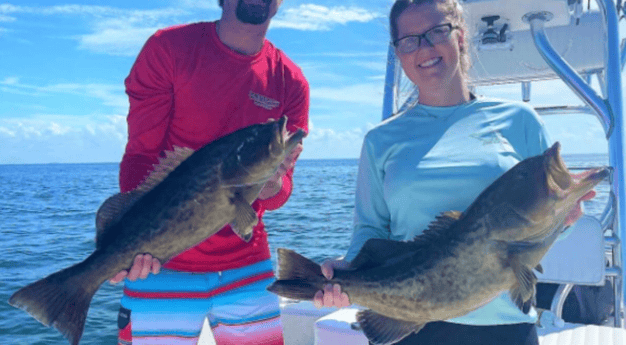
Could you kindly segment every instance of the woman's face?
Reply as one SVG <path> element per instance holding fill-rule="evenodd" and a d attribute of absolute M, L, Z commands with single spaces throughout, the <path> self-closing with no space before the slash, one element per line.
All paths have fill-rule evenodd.
<path fill-rule="evenodd" d="M 464 36 L 462 31 L 458 29 L 452 31 L 449 39 L 432 46 L 422 38 L 420 47 L 415 51 L 408 53 L 402 53 L 395 49 L 407 77 L 418 86 L 420 93 L 429 91 L 445 92 L 455 88 L 455 83 L 460 83 L 463 78 L 460 61 L 460 47 L 463 43 Z M 397 18 L 398 34 L 397 40 L 409 35 L 422 34 L 435 26 L 451 22 L 440 8 L 444 5 L 437 3 L 428 3 L 417 5 L 411 5 Z"/>

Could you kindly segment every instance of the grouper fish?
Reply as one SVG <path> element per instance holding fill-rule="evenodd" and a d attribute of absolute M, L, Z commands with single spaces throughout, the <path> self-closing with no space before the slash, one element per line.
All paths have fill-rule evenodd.
<path fill-rule="evenodd" d="M 228 223 L 245 242 L 252 238 L 252 229 L 258 222 L 257 216 L 251 205 L 268 179 L 273 176 L 285 158 L 305 136 L 304 131 L 298 130 L 291 134 L 286 131 L 286 116 L 278 120 L 243 128 L 206 145 L 195 152 L 190 149 L 176 148 L 165 156 L 141 185 L 135 191 L 115 195 L 105 201 L 98 211 L 96 217 L 97 234 L 95 251 L 83 261 L 24 287 L 10 296 L 9 303 L 24 310 L 46 326 L 54 326 L 74 345 L 79 343 L 92 297 L 103 282 L 131 266 L 136 255 L 148 252 L 162 263 L 216 233 Z"/>
<path fill-rule="evenodd" d="M 571 176 L 560 155 L 560 145 L 556 143 L 542 154 L 521 161 L 486 188 L 464 212 L 448 211 L 437 217 L 422 234 L 410 241 L 396 241 L 384 239 L 369 239 L 346 270 L 335 269 L 333 280 L 328 280 L 323 276 L 319 265 L 291 250 L 278 248 L 278 280 L 269 286 L 268 290 L 280 296 L 301 300 L 312 300 L 316 292 L 326 284 L 340 284 L 352 303 L 368 308 L 357 313 L 357 321 L 367 337 L 373 344 L 392 344 L 421 329 L 428 322 L 446 320 L 464 315 L 488 303 L 502 293 L 506 291 L 521 310 L 528 310 L 533 299 L 537 278 L 532 269 L 543 270 L 538 263 L 564 229 L 564 220 L 580 199 L 610 174 L 607 167 L 589 170 L 576 176 Z"/>

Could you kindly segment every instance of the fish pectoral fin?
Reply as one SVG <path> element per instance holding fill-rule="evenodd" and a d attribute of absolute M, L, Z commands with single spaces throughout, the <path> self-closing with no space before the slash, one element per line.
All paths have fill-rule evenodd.
<path fill-rule="evenodd" d="M 105 200 L 98 210 L 96 216 L 96 244 L 99 249 L 103 243 L 103 239 L 109 227 L 117 222 L 144 194 L 143 192 L 133 191 L 125 193 L 119 193 L 112 196 Z"/>
<path fill-rule="evenodd" d="M 533 298 L 535 294 L 535 288 L 537 281 L 537 277 L 532 271 L 532 269 L 524 265 L 520 264 L 518 260 L 514 260 L 511 266 L 514 272 L 517 281 L 513 286 L 510 291 L 511 298 L 523 312 L 525 303 Z"/>
<path fill-rule="evenodd" d="M 396 343 L 411 334 L 416 333 L 423 328 L 424 324 L 418 324 L 401 320 L 390 318 L 377 313 L 371 310 L 364 310 L 357 313 L 357 320 L 361 329 L 362 329 L 369 341 L 373 344 L 379 345 Z"/>
<path fill-rule="evenodd" d="M 241 195 L 237 194 L 233 201 L 235 205 L 236 209 L 236 217 L 230 224 L 233 230 L 240 238 L 246 242 L 249 242 L 252 237 L 253 232 L 253 228 L 257 225 L 258 221 L 257 213 L 256 212 L 249 203 L 245 201 Z"/>
<path fill-rule="evenodd" d="M 535 268 L 536 272 L 537 270 L 538 272 L 543 274 L 544 272 L 543 268 L 541 264 L 538 264 Z"/>

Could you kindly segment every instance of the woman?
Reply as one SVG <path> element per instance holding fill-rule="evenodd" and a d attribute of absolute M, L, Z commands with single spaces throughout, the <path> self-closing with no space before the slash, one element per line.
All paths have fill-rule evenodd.
<path fill-rule="evenodd" d="M 419 89 L 417 103 L 405 111 L 380 124 L 366 135 L 360 159 L 356 193 L 354 234 L 344 259 L 324 261 L 321 269 L 327 278 L 332 278 L 334 268 L 345 268 L 369 238 L 386 238 L 396 240 L 409 240 L 421 233 L 439 213 L 451 210 L 465 210 L 480 192 L 506 171 L 525 158 L 540 154 L 550 146 L 544 125 L 532 108 L 520 103 L 506 102 L 474 96 L 469 92 L 467 72 L 469 67 L 467 30 L 457 0 L 396 0 L 390 14 L 391 37 L 404 72 Z M 535 325 L 536 313 L 532 308 L 527 314 L 520 311 L 511 300 L 508 293 L 503 293 L 490 303 L 464 316 L 442 322 L 429 323 L 421 331 L 402 340 L 401 344 L 478 344 L 537 345 L 538 341 Z M 315 295 L 315 305 L 344 307 L 350 304 L 348 296 L 336 285 L 327 287 Z M 582 214 L 578 208 L 568 218 L 569 225 Z M 592 192 L 582 199 L 594 197 Z"/>

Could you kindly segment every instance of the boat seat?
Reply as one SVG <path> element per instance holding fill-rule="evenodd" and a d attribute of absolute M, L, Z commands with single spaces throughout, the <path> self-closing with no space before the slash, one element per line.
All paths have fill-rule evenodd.
<path fill-rule="evenodd" d="M 554 328 L 543 328 L 538 329 L 540 345 L 626 345 L 626 330 L 619 328 L 599 326 L 595 325 L 566 324 L 563 328 L 554 329 Z"/>
<path fill-rule="evenodd" d="M 606 258 L 605 253 L 604 237 L 601 225 L 597 219 L 591 216 L 583 215 L 568 231 L 563 238 L 558 239 L 542 260 L 543 273 L 535 272 L 540 282 L 563 284 L 592 285 L 603 285 L 605 281 Z"/>
<path fill-rule="evenodd" d="M 315 324 L 314 334 L 315 332 L 315 345 L 368 345 L 369 343 L 367 339 L 361 330 L 355 330 L 352 325 L 356 323 L 356 313 L 361 309 L 357 306 L 353 306 L 344 308 L 320 318 Z"/>
<path fill-rule="evenodd" d="M 337 308 L 316 308 L 312 302 L 306 301 L 295 302 L 281 299 L 281 322 L 283 326 L 284 334 L 284 341 L 286 345 L 313 345 L 314 333 L 314 326 L 316 321 L 321 318 L 338 310 Z"/>

